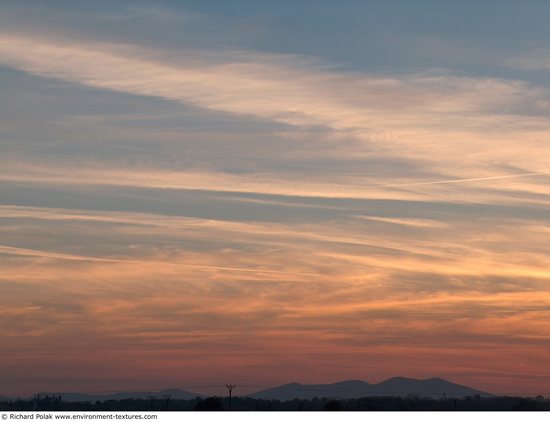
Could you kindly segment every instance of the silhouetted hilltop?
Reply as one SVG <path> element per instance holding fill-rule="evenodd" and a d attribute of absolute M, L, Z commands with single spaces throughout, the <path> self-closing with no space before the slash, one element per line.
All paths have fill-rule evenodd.
<path fill-rule="evenodd" d="M 491 394 L 469 387 L 458 384 L 439 378 L 434 378 L 423 380 L 419 380 L 410 378 L 394 377 L 375 385 L 377 394 L 388 396 L 405 396 L 409 394 L 417 395 L 421 397 L 434 397 L 439 398 L 444 396 L 460 398 L 468 396 L 491 396 Z"/>
<path fill-rule="evenodd" d="M 422 380 L 400 377 L 394 377 L 377 384 L 372 384 L 359 380 L 352 380 L 329 384 L 317 384 L 305 385 L 297 383 L 292 383 L 265 390 L 249 395 L 251 398 L 284 400 L 301 399 L 311 399 L 315 397 L 328 397 L 342 399 L 356 398 L 374 396 L 403 397 L 412 395 L 422 397 L 440 398 L 444 397 L 453 398 L 460 398 L 477 395 L 483 397 L 491 396 L 491 394 L 468 387 L 437 378 Z"/>

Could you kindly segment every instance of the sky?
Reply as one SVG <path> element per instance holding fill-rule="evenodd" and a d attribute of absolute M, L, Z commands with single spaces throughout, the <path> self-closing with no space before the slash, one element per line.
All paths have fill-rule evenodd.
<path fill-rule="evenodd" d="M 241 393 L 290 382 L 325 383 L 357 378 L 375 383 L 396 375 L 418 378 L 440 377 L 497 394 L 550 394 L 550 48 L 549 3 L 545 1 L 330 1 L 326 0 L 144 1 L 0 1 L 0 16 L 0 396 L 41 392 L 100 392 L 178 387 L 211 394 L 210 385 L 238 384 Z"/>

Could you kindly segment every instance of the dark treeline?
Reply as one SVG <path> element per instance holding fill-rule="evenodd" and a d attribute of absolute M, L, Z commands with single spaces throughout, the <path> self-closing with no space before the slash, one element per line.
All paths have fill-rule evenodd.
<path fill-rule="evenodd" d="M 298 399 L 287 401 L 256 399 L 245 397 L 233 397 L 230 403 L 229 398 L 214 397 L 204 398 L 198 397 L 190 400 L 172 399 L 168 397 L 159 398 L 111 400 L 92 402 L 66 402 L 59 396 L 44 396 L 31 399 L 18 399 L 0 401 L 0 411 L 201 411 L 221 411 L 225 410 L 246 411 L 403 411 L 522 411 L 530 410 L 537 411 L 550 411 L 550 400 L 545 400 L 541 397 L 533 398 L 511 397 L 467 397 L 463 399 L 438 399 L 411 397 L 368 397 L 356 399 L 345 399 L 339 400 L 327 398 L 315 398 L 311 400 L 302 400 Z"/>

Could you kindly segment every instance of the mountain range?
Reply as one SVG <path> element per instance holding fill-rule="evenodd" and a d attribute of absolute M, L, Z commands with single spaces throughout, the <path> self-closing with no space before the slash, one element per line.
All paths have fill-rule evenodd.
<path fill-rule="evenodd" d="M 351 380 L 330 384 L 307 384 L 292 383 L 265 390 L 249 395 L 251 398 L 284 400 L 301 399 L 311 399 L 315 397 L 326 397 L 344 399 L 372 396 L 399 396 L 403 397 L 411 395 L 422 397 L 440 398 L 444 397 L 453 398 L 459 398 L 478 395 L 484 397 L 491 396 L 491 394 L 468 387 L 450 382 L 440 378 L 434 378 L 422 380 L 400 377 L 395 377 L 376 384 L 372 384 L 359 380 Z"/>
<path fill-rule="evenodd" d="M 285 400 L 323 398 L 321 397 L 344 399 L 358 398 L 372 396 L 399 396 L 404 397 L 412 395 L 420 397 L 443 398 L 459 398 L 478 395 L 482 397 L 492 396 L 492 394 L 439 378 L 432 378 L 423 380 L 400 377 L 394 377 L 379 383 L 373 384 L 360 380 L 350 380 L 329 384 L 309 384 L 291 383 L 253 393 L 245 396 L 257 399 L 266 399 Z M 148 392 L 120 392 L 109 394 L 55 393 L 39 393 L 43 396 L 60 395 L 65 402 L 90 402 L 111 400 L 164 398 L 189 400 L 198 397 L 204 397 L 204 395 L 178 389 L 167 389 L 162 391 Z M 14 398 L 4 398 L 9 400 Z"/>

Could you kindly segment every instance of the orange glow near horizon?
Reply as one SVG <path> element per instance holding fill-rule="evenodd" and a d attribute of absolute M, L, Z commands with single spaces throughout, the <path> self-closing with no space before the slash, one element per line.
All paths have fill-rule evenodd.
<path fill-rule="evenodd" d="M 40 221 L 52 221 L 74 231 L 74 240 L 87 225 L 109 224 L 94 235 L 104 240 L 125 237 L 129 245 L 142 236 L 215 243 L 229 238 L 243 250 L 224 248 L 190 251 L 130 246 L 125 256 L 78 255 L 2 247 L 3 272 L 0 281 L 6 288 L 8 306 L 2 307 L 3 333 L 9 341 L 3 346 L 2 357 L 11 361 L 9 370 L 18 380 L 12 393 L 31 394 L 33 389 L 63 391 L 109 391 L 128 388 L 220 384 L 220 375 L 245 385 L 271 385 L 293 381 L 317 383 L 359 378 L 372 382 L 396 375 L 424 378 L 439 376 L 492 392 L 533 394 L 546 388 L 541 367 L 548 367 L 547 340 L 550 336 L 548 274 L 537 262 L 544 259 L 534 251 L 499 265 L 508 253 L 504 242 L 490 249 L 452 225 L 414 225 L 410 240 L 393 244 L 392 238 L 368 230 L 368 225 L 395 225 L 395 221 L 357 220 L 357 225 L 340 227 L 230 223 L 137 214 L 131 226 L 132 213 L 75 213 L 71 211 L 5 207 L 6 218 L 21 218 L 15 230 L 31 235 Z M 387 245 L 366 255 L 352 251 L 359 245 L 383 244 Z M 428 239 L 431 231 L 446 233 L 447 242 L 437 244 Z M 522 241 L 532 243 L 538 235 L 536 230 Z M 469 254 L 461 257 L 451 249 L 460 247 Z M 490 226 L 476 235 L 490 237 Z M 367 223 L 364 237 L 357 228 Z M 111 220 L 123 225 L 113 231 Z M 518 292 L 517 285 L 531 286 Z M 417 241 L 421 231 L 425 242 Z"/>

